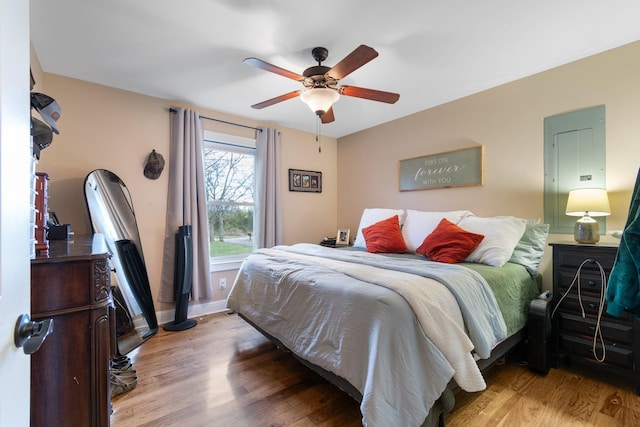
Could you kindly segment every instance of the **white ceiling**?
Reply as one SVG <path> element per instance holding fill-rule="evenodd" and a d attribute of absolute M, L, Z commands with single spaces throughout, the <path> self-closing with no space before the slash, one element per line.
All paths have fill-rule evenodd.
<path fill-rule="evenodd" d="M 318 45 L 329 49 L 329 57 L 323 65 L 332 66 L 362 43 L 377 49 L 380 56 L 341 80 L 342 84 L 400 93 L 400 100 L 394 105 L 343 96 L 334 106 L 335 122 L 322 126 L 322 135 L 339 137 L 640 39 L 640 1 L 636 0 L 397 0 L 393 2 L 364 0 L 324 0 L 318 3 L 276 0 L 30 0 L 32 43 L 44 71 L 118 88 L 302 130 L 316 132 L 316 116 L 297 98 L 257 111 L 251 105 L 303 87 L 298 82 L 243 64 L 242 59 L 253 56 L 297 73 L 315 64 L 310 50 Z"/>

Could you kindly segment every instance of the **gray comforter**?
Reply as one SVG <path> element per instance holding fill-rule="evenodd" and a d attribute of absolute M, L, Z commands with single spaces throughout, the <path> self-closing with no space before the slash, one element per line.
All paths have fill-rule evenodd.
<path fill-rule="evenodd" d="M 487 358 L 493 346 L 506 337 L 506 328 L 493 294 L 481 276 L 467 268 L 419 260 L 396 259 L 364 252 L 344 251 L 307 244 L 260 249 L 245 260 L 228 298 L 227 307 L 241 314 L 280 341 L 299 356 L 349 381 L 362 395 L 361 409 L 364 426 L 420 426 L 452 377 L 466 391 L 478 391 L 486 387 L 471 351 Z"/>

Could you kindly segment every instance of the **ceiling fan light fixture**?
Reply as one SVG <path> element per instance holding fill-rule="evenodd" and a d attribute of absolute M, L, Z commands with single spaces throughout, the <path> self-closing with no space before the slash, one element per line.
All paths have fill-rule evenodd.
<path fill-rule="evenodd" d="M 322 47 L 312 49 L 312 55 L 319 64 L 305 69 L 301 75 L 256 58 L 247 58 L 242 62 L 255 67 L 297 81 L 303 85 L 304 89 L 287 93 L 251 106 L 256 109 L 261 109 L 298 96 L 319 117 L 318 123 L 328 124 L 335 120 L 332 105 L 340 99 L 341 95 L 392 104 L 399 100 L 400 94 L 353 86 L 338 86 L 339 81 L 378 56 L 377 52 L 371 47 L 364 45 L 360 45 L 331 68 L 323 65 L 322 62 L 327 58 L 328 50 Z"/>
<path fill-rule="evenodd" d="M 300 94 L 300 99 L 306 104 L 307 104 L 312 111 L 319 116 L 327 112 L 331 108 L 333 104 L 339 100 L 340 96 L 337 90 L 326 88 L 314 88 L 306 90 Z"/>

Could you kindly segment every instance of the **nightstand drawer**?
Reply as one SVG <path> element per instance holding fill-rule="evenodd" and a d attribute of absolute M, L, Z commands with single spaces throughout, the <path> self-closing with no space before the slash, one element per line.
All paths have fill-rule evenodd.
<path fill-rule="evenodd" d="M 554 268 L 558 268 L 569 267 L 575 271 L 585 260 L 590 259 L 598 262 L 606 272 L 610 272 L 613 266 L 615 259 L 615 251 L 613 255 L 594 250 L 592 251 L 586 251 L 581 247 L 566 247 L 554 255 L 556 255 L 553 262 L 557 261 L 557 265 L 554 263 Z M 588 262 L 583 265 L 582 270 L 583 273 L 590 272 L 599 272 L 599 266 L 594 262 Z"/>
<path fill-rule="evenodd" d="M 559 311 L 560 310 L 578 315 L 581 315 L 581 308 L 580 301 L 577 294 L 571 293 L 565 297 L 560 305 Z M 585 315 L 594 318 L 598 316 L 600 301 L 599 296 L 596 298 L 589 296 L 584 296 L 584 292 L 581 299 L 582 301 L 582 308 L 584 309 Z M 630 325 L 632 324 L 632 317 L 629 313 L 625 313 L 622 317 L 616 317 L 606 314 L 606 305 L 604 310 L 603 308 L 602 319 L 603 319 L 609 322 L 622 323 Z"/>
<path fill-rule="evenodd" d="M 592 339 L 586 339 L 569 335 L 560 334 L 560 349 L 567 353 L 571 353 L 596 361 L 593 353 L 593 343 Z M 604 363 L 616 365 L 625 368 L 633 369 L 633 352 L 631 349 L 608 344 L 605 341 L 606 354 Z M 602 355 L 602 346 L 597 342 L 596 349 L 596 353 L 600 358 Z"/>
<path fill-rule="evenodd" d="M 577 294 L 579 285 L 582 295 L 590 295 L 599 298 L 603 291 L 603 282 L 600 273 L 596 274 L 590 270 L 588 271 L 583 268 L 580 275 L 579 283 L 577 279 L 571 290 L 572 293 Z M 557 272 L 556 278 L 558 287 L 563 294 L 568 289 L 573 282 L 576 275 L 576 270 L 564 270 L 562 269 Z"/>
<path fill-rule="evenodd" d="M 633 342 L 633 328 L 631 324 L 614 323 L 605 321 L 601 321 L 600 325 L 605 345 L 624 346 L 631 349 Z M 592 339 L 595 333 L 596 327 L 596 318 L 583 318 L 577 315 L 560 312 L 556 314 L 560 317 L 560 326 L 562 330 Z"/>

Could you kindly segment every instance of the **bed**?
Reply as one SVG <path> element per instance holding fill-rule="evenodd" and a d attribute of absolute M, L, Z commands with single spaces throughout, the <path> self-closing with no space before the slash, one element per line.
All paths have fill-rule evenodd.
<path fill-rule="evenodd" d="M 486 388 L 482 371 L 524 339 L 528 304 L 541 290 L 541 276 L 526 266 L 511 259 L 515 246 L 522 243 L 528 228 L 519 218 L 514 245 L 504 251 L 510 257 L 496 267 L 480 261 L 469 254 L 457 263 L 435 261 L 421 253 L 422 244 L 408 234 L 416 229 L 418 213 L 412 210 L 377 221 L 388 214 L 390 210 L 379 209 L 376 216 L 364 211 L 353 247 L 332 248 L 306 243 L 257 250 L 244 261 L 228 297 L 227 306 L 284 350 L 288 351 L 359 401 L 364 426 L 424 426 L 442 423 L 442 412 L 453 408 L 453 386 L 472 392 Z M 426 228 L 424 221 L 418 235 L 428 235 L 447 251 L 456 244 L 455 239 L 438 234 L 444 213 L 436 213 Z M 394 232 L 401 248 L 375 247 L 376 238 L 369 227 L 377 227 L 385 243 Z M 492 223 L 483 232 L 484 249 L 497 247 L 491 233 L 503 233 L 504 228 Z M 468 234 L 473 221 L 465 224 L 463 219 L 474 215 L 467 211 L 459 216 L 451 214 L 450 226 L 454 220 Z M 392 227 L 378 225 L 390 220 Z"/>

